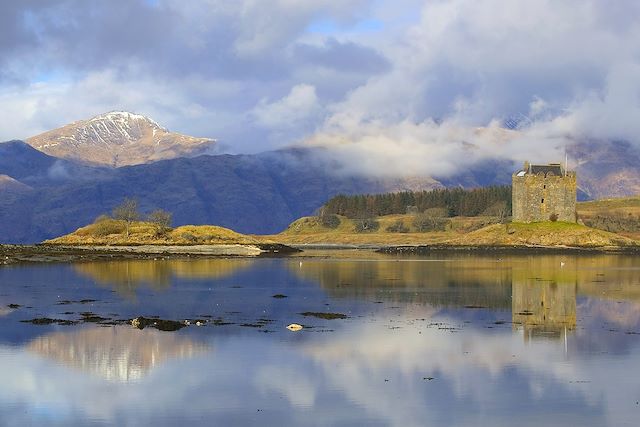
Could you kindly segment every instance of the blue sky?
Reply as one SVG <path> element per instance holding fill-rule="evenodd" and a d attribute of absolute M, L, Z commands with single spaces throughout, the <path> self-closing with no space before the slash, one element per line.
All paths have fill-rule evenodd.
<path fill-rule="evenodd" d="M 112 110 L 128 110 L 147 115 L 173 131 L 219 139 L 228 152 L 257 152 L 293 145 L 326 145 L 347 168 L 353 157 L 366 150 L 368 158 L 358 166 L 364 174 L 381 169 L 393 173 L 449 172 L 490 156 L 544 160 L 559 153 L 564 145 L 588 139 L 623 139 L 637 145 L 640 133 L 640 84 L 636 81 L 640 64 L 640 5 L 637 1 L 569 0 L 322 0 L 239 0 L 235 1 L 123 0 L 105 1 L 92 0 L 7 0 L 0 3 L 0 140 L 22 139 L 61 125 Z M 525 115 L 528 127 L 509 134 L 500 128 L 506 118 Z"/>

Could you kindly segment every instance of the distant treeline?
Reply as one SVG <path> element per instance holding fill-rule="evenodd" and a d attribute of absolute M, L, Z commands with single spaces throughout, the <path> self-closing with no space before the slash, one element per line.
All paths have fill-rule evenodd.
<path fill-rule="evenodd" d="M 511 186 L 491 186 L 482 188 L 469 189 L 455 188 L 447 188 L 428 191 L 413 192 L 409 191 L 394 193 L 359 195 L 348 196 L 344 195 L 338 195 L 329 200 L 321 209 L 321 215 L 337 214 L 352 218 L 362 218 L 392 214 L 421 213 L 429 209 L 441 208 L 446 216 L 476 216 L 483 215 L 506 216 L 511 215 Z"/>

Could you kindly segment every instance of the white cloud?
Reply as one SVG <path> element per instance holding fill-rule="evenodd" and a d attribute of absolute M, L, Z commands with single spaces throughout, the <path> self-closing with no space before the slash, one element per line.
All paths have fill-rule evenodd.
<path fill-rule="evenodd" d="M 124 10 L 99 8 L 86 2 L 70 0 L 27 9 L 39 27 L 37 38 L 26 28 L 5 27 L 3 33 L 11 48 L 0 43 L 6 67 L 0 77 L 0 140 L 22 138 L 68 122 L 113 109 L 127 109 L 147 114 L 174 131 L 218 138 L 237 152 L 253 152 L 304 142 L 329 145 L 346 170 L 363 173 L 447 174 L 492 156 L 521 161 L 523 156 L 541 161 L 555 159 L 564 145 L 585 139 L 622 139 L 640 145 L 640 88 L 635 77 L 640 69 L 640 3 L 630 0 L 605 3 L 598 0 L 403 0 L 393 5 L 372 0 L 302 2 L 291 0 L 221 2 L 162 0 L 150 8 L 141 0 L 131 1 Z M 508 137 L 496 129 L 505 118 L 526 115 L 533 123 Z M 161 25 L 124 28 L 119 24 L 131 10 Z M 6 16 L 17 16 L 26 6 L 12 2 Z M 56 77 L 35 82 L 35 76 L 52 72 Z M 99 16 L 105 24 L 97 27 L 91 17 Z M 308 30 L 325 22 L 326 31 Z M 369 22 L 375 22 L 375 31 L 365 29 Z M 18 80 L 20 72 L 33 81 Z"/>
<path fill-rule="evenodd" d="M 264 97 L 256 107 L 253 112 L 258 122 L 262 125 L 269 128 L 292 128 L 308 119 L 318 111 L 319 107 L 315 87 L 305 84 L 301 84 L 293 87 L 286 96 L 274 102 L 270 103 Z"/>
<path fill-rule="evenodd" d="M 392 43 L 381 45 L 382 51 L 394 66 L 391 72 L 372 78 L 329 108 L 332 113 L 319 133 L 309 143 L 330 146 L 335 160 L 342 161 L 345 170 L 369 174 L 427 174 L 446 175 L 488 158 L 544 161 L 559 160 L 565 146 L 586 139 L 624 139 L 640 146 L 640 126 L 637 118 L 640 111 L 640 88 L 636 78 L 640 64 L 640 26 L 636 25 L 640 15 L 628 16 L 639 8 L 633 1 L 619 4 L 616 12 L 609 11 L 598 1 L 566 1 L 438 0 L 423 3 L 420 20 Z M 502 121 L 512 115 L 529 117 L 522 123 L 530 125 L 515 132 L 499 131 Z"/>

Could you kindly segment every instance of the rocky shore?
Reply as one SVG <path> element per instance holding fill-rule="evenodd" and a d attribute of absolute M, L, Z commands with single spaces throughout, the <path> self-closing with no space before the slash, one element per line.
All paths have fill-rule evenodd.
<path fill-rule="evenodd" d="M 0 265 L 7 265 L 23 263 L 68 262 L 125 259 L 189 258 L 196 257 L 244 257 L 277 256 L 300 252 L 300 250 L 285 245 L 272 243 L 246 245 L 238 244 L 221 245 L 148 245 L 126 246 L 81 246 L 41 244 L 37 245 L 0 245 Z"/>
<path fill-rule="evenodd" d="M 433 253 L 442 253 L 446 252 L 455 253 L 489 253 L 512 254 L 516 253 L 521 254 L 566 254 L 564 253 L 578 254 L 582 253 L 587 254 L 600 253 L 623 254 L 636 254 L 640 255 L 640 247 L 636 246 L 599 246 L 595 247 L 563 246 L 517 245 L 408 245 L 403 246 L 386 246 L 378 248 L 375 252 L 389 254 L 410 254 L 421 255 Z"/>

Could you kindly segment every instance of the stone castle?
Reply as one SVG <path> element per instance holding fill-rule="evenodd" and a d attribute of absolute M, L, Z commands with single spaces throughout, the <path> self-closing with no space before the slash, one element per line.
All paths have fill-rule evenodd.
<path fill-rule="evenodd" d="M 513 222 L 563 221 L 568 222 L 576 222 L 576 194 L 577 184 L 575 171 L 567 171 L 561 164 L 533 165 L 526 161 L 522 170 L 515 172 L 512 176 L 512 200 Z"/>

